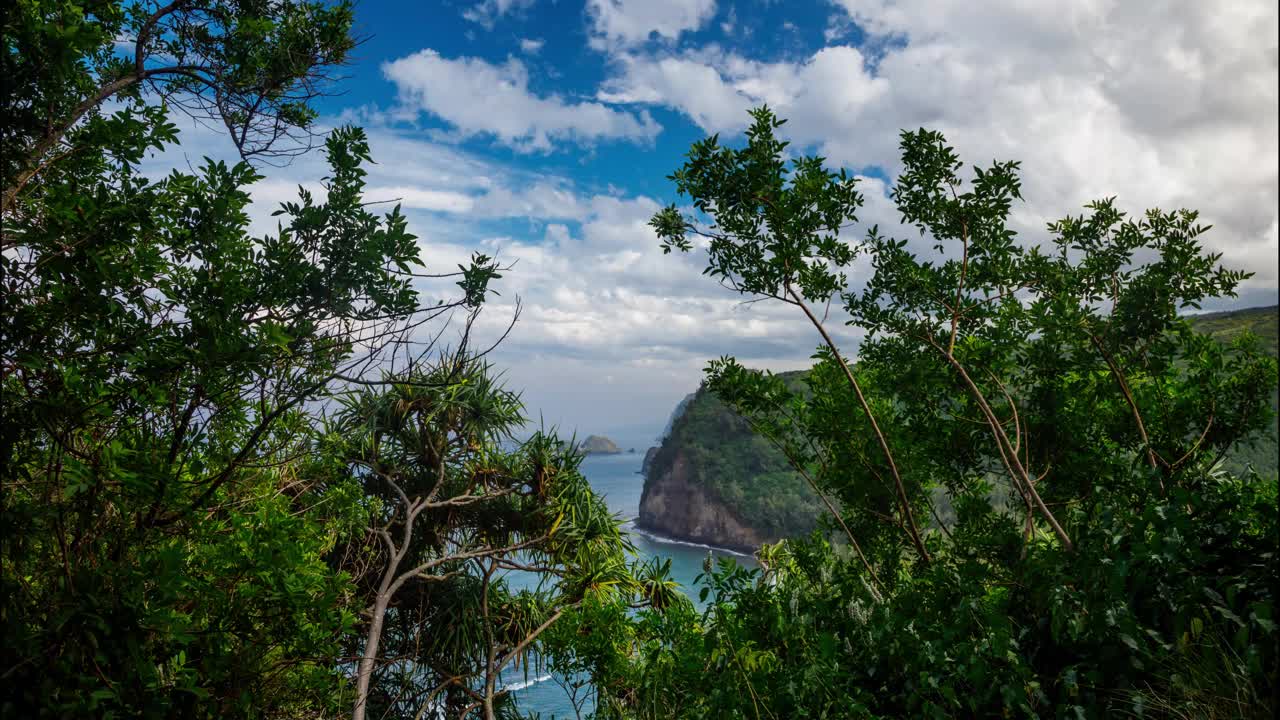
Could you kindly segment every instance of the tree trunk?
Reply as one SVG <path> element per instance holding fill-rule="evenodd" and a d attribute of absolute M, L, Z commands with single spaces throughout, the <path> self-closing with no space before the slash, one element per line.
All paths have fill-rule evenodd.
<path fill-rule="evenodd" d="M 489 606 L 489 597 L 491 577 L 495 569 L 495 562 L 487 565 L 483 579 L 481 604 L 483 621 L 485 626 L 486 648 L 485 683 L 482 706 L 485 720 L 496 720 L 494 705 L 494 696 L 496 689 L 497 676 L 501 669 L 497 666 L 497 653 L 493 633 L 493 625 L 490 619 Z"/>
<path fill-rule="evenodd" d="M 357 695 L 352 720 L 365 720 L 370 683 L 378 653 L 384 620 L 390 597 L 386 586 L 389 584 L 384 581 L 376 600 L 363 654 L 358 667 L 357 680 Z"/>

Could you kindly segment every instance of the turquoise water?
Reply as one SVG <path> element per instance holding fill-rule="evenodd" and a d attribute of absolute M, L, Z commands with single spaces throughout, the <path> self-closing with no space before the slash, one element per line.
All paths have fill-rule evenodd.
<path fill-rule="evenodd" d="M 632 539 L 640 558 L 659 557 L 670 558 L 672 562 L 672 578 L 682 586 L 689 597 L 697 603 L 697 589 L 694 580 L 702 571 L 702 565 L 708 553 L 716 557 L 730 557 L 747 566 L 754 566 L 756 562 L 750 557 L 693 544 L 676 542 L 634 532 L 632 524 L 637 515 L 643 486 L 643 477 L 639 474 L 643 453 L 589 456 L 583 461 L 582 471 L 596 492 L 604 496 L 611 511 L 628 521 L 626 528 L 632 531 Z M 521 710 L 526 713 L 537 712 L 544 718 L 576 718 L 575 711 L 563 679 L 544 674 L 525 676 L 523 672 L 514 672 L 506 685 L 514 689 Z M 591 707 L 589 700 L 583 707 L 584 717 Z"/>

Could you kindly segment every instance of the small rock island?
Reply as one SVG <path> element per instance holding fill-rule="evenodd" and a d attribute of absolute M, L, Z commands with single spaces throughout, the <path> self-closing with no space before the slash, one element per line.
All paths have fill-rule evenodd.
<path fill-rule="evenodd" d="M 622 451 L 612 440 L 606 437 L 597 435 L 589 435 L 578 447 L 580 453 L 585 456 L 590 455 L 620 454 Z"/>

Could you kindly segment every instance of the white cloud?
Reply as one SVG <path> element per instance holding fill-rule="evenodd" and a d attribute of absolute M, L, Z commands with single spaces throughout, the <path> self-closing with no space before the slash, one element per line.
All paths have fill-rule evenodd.
<path fill-rule="evenodd" d="M 726 14 L 725 18 L 720 24 L 720 31 L 726 36 L 731 36 L 738 27 L 738 19 L 736 7 L 730 6 Z"/>
<path fill-rule="evenodd" d="M 453 191 L 421 188 L 409 186 L 391 186 L 376 185 L 366 188 L 366 196 L 387 202 L 394 201 L 399 202 L 403 207 L 434 211 L 454 213 L 466 213 L 474 207 L 476 200 L 473 196 Z"/>
<path fill-rule="evenodd" d="M 708 132 L 735 132 L 746 124 L 746 108 L 766 102 L 790 121 L 784 129 L 793 140 L 816 148 L 832 161 L 854 167 L 880 166 L 896 174 L 898 130 L 923 126 L 941 130 L 970 165 L 1008 159 L 1021 160 L 1026 202 L 1018 216 L 1019 229 L 1039 238 L 1046 220 L 1077 212 L 1089 200 L 1115 194 L 1122 206 L 1135 213 L 1148 207 L 1201 209 L 1203 219 L 1216 226 L 1204 239 L 1230 263 L 1257 271 L 1256 287 L 1276 288 L 1278 170 L 1277 11 L 1274 3 L 1244 0 L 1230 3 L 1121 3 L 1091 0 L 1047 6 L 1013 0 L 977 4 L 955 0 L 841 0 L 850 20 L 872 35 L 862 48 L 828 46 L 801 62 L 764 62 L 712 49 L 621 53 L 598 95 L 601 100 L 673 107 Z"/>
<path fill-rule="evenodd" d="M 605 49 L 643 44 L 654 35 L 664 41 L 674 41 L 684 32 L 699 29 L 716 15 L 716 0 L 587 0 L 587 12 L 591 26 L 591 44 L 598 49 Z"/>
<path fill-rule="evenodd" d="M 656 431 L 678 399 L 695 387 L 707 359 L 731 352 L 751 366 L 785 369 L 803 366 L 818 340 L 793 309 L 762 303 L 748 305 L 701 274 L 703 254 L 663 256 L 647 220 L 663 200 L 611 188 L 588 187 L 558 174 L 536 172 L 405 131 L 401 124 L 427 112 L 452 125 L 460 136 L 490 137 L 513 148 L 543 150 L 562 142 L 647 141 L 659 131 L 642 107 L 665 106 L 686 114 L 707 132 L 741 130 L 749 107 L 765 101 L 787 117 L 790 137 L 854 168 L 877 165 L 896 172 L 898 129 L 925 126 L 942 129 L 969 163 L 1022 159 L 1027 199 L 1019 226 L 1032 233 L 1093 197 L 1116 194 L 1127 208 L 1197 206 L 1216 227 L 1206 238 L 1230 263 L 1262 273 L 1253 303 L 1274 302 L 1277 245 L 1276 52 L 1275 9 L 1261 4 L 1183 8 L 1177 16 L 1153 6 L 1080 3 L 1041 17 L 1036 6 L 1009 0 L 1002 5 L 904 2 L 846 3 L 853 13 L 832 28 L 855 22 L 875 35 L 859 49 L 835 44 L 796 62 L 740 56 L 716 47 L 676 49 L 682 34 L 714 20 L 713 5 L 683 17 L 637 6 L 657 19 L 642 20 L 628 4 L 612 3 L 593 21 L 593 42 L 610 50 L 610 76 L 587 101 L 534 91 L 523 63 L 444 58 L 429 50 L 385 65 L 404 105 L 385 115 L 391 126 L 371 128 L 370 201 L 400 197 L 430 272 L 448 272 L 478 250 L 516 264 L 495 286 L 501 293 L 485 311 L 479 341 L 498 337 L 520 297 L 524 313 L 504 346 L 492 357 L 536 417 L 586 433 L 648 422 Z M 256 232 L 275 227 L 267 212 L 325 174 L 322 159 L 312 153 L 254 187 Z M 867 179 L 863 221 L 892 229 L 898 220 L 880 181 Z M 449 296 L 457 290 L 449 278 L 422 287 L 431 296 Z M 832 318 L 846 350 L 855 350 L 857 337 Z M 671 150 L 670 168 L 679 164 L 679 148 Z M 202 153 L 183 136 L 192 158 Z"/>
<path fill-rule="evenodd" d="M 695 60 L 671 57 L 654 60 L 625 56 L 618 60 L 625 69 L 623 73 L 606 82 L 597 96 L 600 100 L 610 103 L 637 103 L 673 106 L 685 113 L 705 131 L 738 130 L 745 125 L 745 109 L 750 106 L 751 100 L 741 95 L 714 67 Z"/>
<path fill-rule="evenodd" d="M 447 59 L 428 49 L 384 64 L 383 74 L 397 85 L 399 102 L 405 107 L 434 115 L 453 125 L 463 137 L 490 135 L 502 143 L 524 151 L 547 151 L 558 141 L 588 143 L 600 140 L 651 141 L 661 128 L 645 111 L 635 114 L 590 101 L 575 102 L 554 94 L 540 96 L 530 91 L 528 72 L 523 63 L 513 58 L 498 66 L 477 58 Z"/>
<path fill-rule="evenodd" d="M 494 286 L 502 294 L 489 302 L 474 332 L 479 347 L 503 333 L 519 298 L 522 308 L 518 323 L 493 357 L 513 388 L 520 388 L 531 413 L 563 428 L 595 432 L 640 425 L 639 435 L 655 432 L 678 400 L 695 388 L 707 359 L 729 352 L 755 366 L 788 369 L 802 366 L 818 341 L 800 317 L 784 308 L 762 304 L 745 305 L 701 274 L 702 255 L 663 255 L 647 222 L 661 203 L 645 196 L 623 197 L 578 191 L 571 206 L 581 213 L 565 222 L 546 222 L 541 232 L 491 236 L 476 240 L 477 235 L 438 240 L 437 218 L 411 217 L 411 230 L 423 236 L 423 254 L 430 268 L 450 268 L 477 249 L 515 266 Z M 426 288 L 429 296 L 449 294 L 448 280 Z M 625 435 L 627 444 L 642 444 L 648 438 Z M 481 221 L 479 203 L 465 219 Z"/>
<path fill-rule="evenodd" d="M 567 181 L 550 178 L 533 178 L 516 190 L 511 187 L 494 187 L 477 200 L 474 210 L 476 215 L 487 218 L 503 218 L 520 217 L 538 219 L 579 220 L 586 216 L 587 212 L 582 199 Z"/>
<path fill-rule="evenodd" d="M 538 38 L 524 38 L 519 41 L 519 46 L 522 52 L 528 55 L 535 55 L 539 53 L 545 44 L 545 40 Z"/>
<path fill-rule="evenodd" d="M 619 56 L 617 63 L 621 71 L 604 83 L 597 97 L 606 102 L 666 105 L 684 112 L 706 132 L 741 131 L 749 121 L 747 110 L 762 103 L 783 109 L 818 132 L 838 122 L 847 122 L 889 91 L 888 82 L 871 74 L 859 49 L 839 46 L 822 49 L 803 63 L 769 63 L 753 61 L 735 55 L 704 51 L 660 58 L 637 55 Z"/>
<path fill-rule="evenodd" d="M 448 271 L 479 250 L 516 266 L 495 285 L 501 295 L 486 312 L 480 342 L 497 336 L 520 297 L 524 311 L 499 364 L 513 369 L 516 387 L 531 387 L 516 370 L 525 352 L 564 363 L 619 368 L 614 377 L 626 377 L 625 367 L 660 368 L 667 384 L 655 397 L 652 417 L 661 420 L 679 397 L 694 387 L 705 360 L 728 350 L 752 359 L 807 355 L 813 344 L 801 327 L 789 321 L 785 309 L 746 305 L 701 274 L 702 255 L 663 255 L 648 221 L 663 203 L 649 197 L 584 189 L 565 177 L 535 173 L 402 132 L 377 127 L 368 133 L 373 164 L 368 165 L 366 200 L 381 202 L 399 199 L 430 272 Z M 280 202 L 296 199 L 300 184 L 322 201 L 325 193 L 317 180 L 327 174 L 322 156 L 313 152 L 287 167 L 268 170 L 268 177 L 251 187 L 253 234 L 272 232 L 279 218 L 269 216 Z M 150 160 L 149 170 L 160 176 L 173 166 L 184 166 L 183 151 L 229 160 L 234 150 L 213 129 L 185 128 L 182 147 Z M 456 291 L 450 278 L 422 284 L 427 297 L 445 297 Z M 510 227 L 511 219 L 529 221 L 523 229 Z M 654 389 L 639 386 L 644 395 L 655 395 Z"/>
<path fill-rule="evenodd" d="M 113 49 L 119 54 L 132 57 L 136 55 L 136 44 L 134 39 L 128 35 L 124 34 L 118 34 L 113 39 Z"/>
<path fill-rule="evenodd" d="M 510 12 L 530 8 L 536 0 L 483 0 L 463 11 L 463 18 L 481 25 L 487 29 L 492 29 L 498 19 Z"/>

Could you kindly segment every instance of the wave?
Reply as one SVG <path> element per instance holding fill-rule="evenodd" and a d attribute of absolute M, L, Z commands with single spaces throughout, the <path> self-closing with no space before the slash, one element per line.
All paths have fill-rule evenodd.
<path fill-rule="evenodd" d="M 729 548 L 672 538 L 641 529 L 632 524 L 629 531 L 657 543 L 687 546 L 748 558 L 754 557 L 752 554 Z"/>
<path fill-rule="evenodd" d="M 509 692 L 515 692 L 526 689 L 532 686 L 552 679 L 552 674 L 543 674 L 530 679 L 517 682 L 505 685 L 502 689 Z"/>

